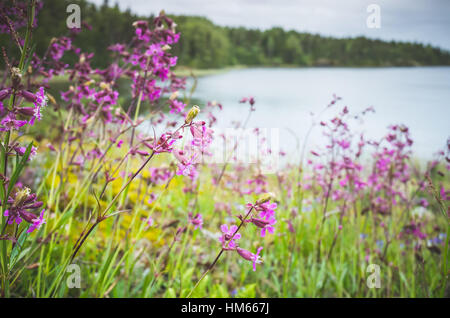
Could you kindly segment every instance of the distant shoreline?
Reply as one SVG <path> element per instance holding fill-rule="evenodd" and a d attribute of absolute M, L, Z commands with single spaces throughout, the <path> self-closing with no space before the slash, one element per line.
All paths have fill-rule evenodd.
<path fill-rule="evenodd" d="M 255 69 L 386 69 L 391 68 L 395 69 L 416 68 L 436 68 L 445 67 L 450 68 L 450 65 L 428 65 L 406 66 L 308 66 L 286 65 L 275 65 L 271 66 L 265 65 L 253 65 L 249 66 L 245 65 L 238 65 L 234 66 L 229 66 L 221 68 L 193 68 L 185 66 L 180 66 L 175 68 L 174 71 L 175 74 L 180 77 L 201 77 L 221 74 L 236 70 Z"/>

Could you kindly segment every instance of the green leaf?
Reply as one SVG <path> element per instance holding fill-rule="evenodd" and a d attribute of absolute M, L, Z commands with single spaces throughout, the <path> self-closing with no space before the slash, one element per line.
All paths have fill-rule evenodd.
<path fill-rule="evenodd" d="M 33 55 L 34 52 L 36 48 L 36 43 L 34 43 L 34 44 L 30 49 L 26 60 L 24 64 L 24 66 L 22 70 L 22 75 L 25 75 L 27 71 L 29 65 L 30 65 Z"/>
<path fill-rule="evenodd" d="M 23 231 L 19 237 L 16 244 L 11 252 L 10 259 L 10 267 L 12 268 L 14 264 L 19 260 L 17 259 L 16 259 L 19 254 L 19 253 L 23 247 L 23 245 L 29 235 L 30 234 L 25 231 Z"/>
<path fill-rule="evenodd" d="M 221 285 L 215 285 L 214 288 L 214 293 L 213 291 L 214 296 L 212 297 L 223 298 L 229 298 L 230 296 L 230 295 L 227 290 L 225 286 Z"/>
<path fill-rule="evenodd" d="M 29 158 L 33 144 L 33 142 L 30 142 L 21 160 L 18 165 L 16 165 L 15 169 L 12 175 L 8 186 L 7 197 L 8 197 L 17 181 L 25 165 Z"/>
<path fill-rule="evenodd" d="M 199 298 L 206 297 L 207 295 L 206 291 L 206 287 L 209 286 L 210 276 L 208 275 L 206 275 L 194 291 L 191 296 L 193 298 Z"/>
<path fill-rule="evenodd" d="M 188 286 L 190 284 L 192 275 L 194 270 L 194 268 L 189 268 L 189 269 L 185 271 L 182 275 L 181 282 L 182 282 L 182 286 Z"/>
<path fill-rule="evenodd" d="M 240 298 L 255 298 L 256 294 L 256 284 L 251 284 L 247 285 L 242 289 L 239 290 L 237 294 L 237 297 Z"/>
<path fill-rule="evenodd" d="M 174 288 L 171 288 L 167 289 L 167 290 L 165 294 L 165 298 L 176 298 L 176 294 Z"/>

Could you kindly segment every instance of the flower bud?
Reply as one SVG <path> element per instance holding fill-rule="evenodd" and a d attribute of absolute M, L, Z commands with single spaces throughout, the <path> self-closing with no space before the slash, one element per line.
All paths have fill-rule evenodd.
<path fill-rule="evenodd" d="M 108 83 L 102 82 L 101 81 L 100 85 L 99 85 L 102 90 L 110 90 L 110 85 Z"/>
<path fill-rule="evenodd" d="M 20 212 L 20 216 L 27 222 L 32 224 L 37 217 L 37 216 L 31 212 L 25 210 L 21 210 Z"/>
<path fill-rule="evenodd" d="M 19 85 L 21 81 L 22 77 L 21 71 L 19 68 L 15 67 L 14 67 L 12 68 L 11 69 L 11 76 L 13 87 L 17 88 Z"/>
<path fill-rule="evenodd" d="M 141 20 L 133 22 L 132 26 L 136 28 L 144 28 L 142 27 L 147 28 L 148 26 L 148 22 L 146 21 Z"/>
<path fill-rule="evenodd" d="M 53 105 L 57 105 L 57 103 L 55 99 L 52 95 L 47 92 L 46 94 L 49 100 Z"/>
<path fill-rule="evenodd" d="M 25 116 L 33 116 L 35 112 L 33 107 L 23 107 L 18 110 L 19 113 Z"/>
<path fill-rule="evenodd" d="M 243 258 L 250 261 L 253 261 L 255 257 L 254 258 L 254 254 L 247 250 L 243 249 L 239 247 L 237 247 L 236 250 L 239 255 Z"/>
<path fill-rule="evenodd" d="M 273 193 L 269 192 L 268 193 L 262 194 L 259 199 L 259 200 L 256 201 L 256 204 L 260 205 L 271 200 L 273 200 L 275 199 L 275 195 Z"/>
<path fill-rule="evenodd" d="M 39 208 L 43 206 L 43 202 L 39 201 L 35 201 L 37 202 L 32 203 L 28 208 L 32 209 Z"/>
<path fill-rule="evenodd" d="M 4 99 L 10 95 L 11 91 L 9 88 L 7 89 L 0 90 L 0 101 L 4 100 Z"/>
<path fill-rule="evenodd" d="M 23 203 L 26 204 L 28 204 L 32 202 L 36 199 L 37 195 L 34 193 L 33 193 L 29 195 L 27 199 L 25 199 Z M 24 151 L 26 150 L 24 146 L 23 148 L 25 149 Z"/>
<path fill-rule="evenodd" d="M 14 204 L 17 206 L 23 203 L 29 196 L 31 192 L 30 189 L 25 187 L 26 188 L 20 189 L 22 190 L 17 191 Z"/>
<path fill-rule="evenodd" d="M 253 218 L 253 216 L 250 220 L 250 222 L 254 224 L 256 226 L 262 229 L 265 228 L 266 228 L 267 225 L 269 225 L 269 221 L 267 221 L 263 219 L 257 218 Z"/>
<path fill-rule="evenodd" d="M 176 29 L 177 25 L 174 21 L 171 26 L 171 30 L 174 34 L 176 31 Z"/>
<path fill-rule="evenodd" d="M 171 100 L 175 100 L 178 96 L 179 92 L 178 91 L 174 91 L 170 96 L 169 99 Z"/>
<path fill-rule="evenodd" d="M 24 90 L 22 90 L 19 94 L 23 97 L 29 102 L 35 103 L 33 102 L 35 102 L 37 97 L 36 96 L 36 95 L 28 91 Z"/>
<path fill-rule="evenodd" d="M 191 123 L 193 119 L 197 116 L 200 111 L 200 108 L 196 105 L 194 105 L 189 111 L 187 115 L 186 114 L 185 123 L 187 124 Z"/>

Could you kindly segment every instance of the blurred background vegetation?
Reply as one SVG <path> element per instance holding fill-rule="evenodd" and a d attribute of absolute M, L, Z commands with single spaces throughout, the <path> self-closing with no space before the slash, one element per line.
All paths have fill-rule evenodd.
<path fill-rule="evenodd" d="M 173 54 L 179 57 L 179 65 L 197 68 L 218 68 L 238 65 L 253 66 L 408 66 L 431 65 L 450 65 L 450 52 L 428 45 L 392 41 L 388 42 L 361 37 L 351 38 L 334 38 L 313 34 L 288 31 L 276 27 L 263 31 L 256 29 L 217 26 L 204 17 L 190 16 L 171 16 L 178 25 L 177 29 L 182 35 L 178 44 L 174 46 Z M 120 42 L 127 43 L 133 34 L 132 22 L 141 19 L 151 20 L 153 16 L 138 16 L 129 11 L 121 11 L 118 5 L 107 0 L 99 7 L 84 0 L 44 0 L 44 6 L 38 17 L 38 27 L 33 39 L 37 44 L 36 49 L 39 54 L 44 53 L 52 37 L 69 34 L 66 25 L 67 15 L 66 8 L 69 3 L 78 3 L 81 8 L 81 20 L 93 27 L 90 32 L 81 32 L 74 43 L 84 51 L 95 52 L 93 67 L 104 67 L 110 63 L 110 52 L 106 49 L 109 45 Z M 0 42 L 8 50 L 14 50 L 14 44 L 6 34 L 0 34 Z"/>

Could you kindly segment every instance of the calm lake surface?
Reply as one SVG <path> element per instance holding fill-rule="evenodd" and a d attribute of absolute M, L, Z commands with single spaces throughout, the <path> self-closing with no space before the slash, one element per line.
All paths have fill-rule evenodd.
<path fill-rule="evenodd" d="M 367 115 L 362 123 L 353 124 L 354 130 L 363 131 L 368 138 L 377 138 L 383 136 L 390 124 L 404 124 L 409 127 L 414 141 L 413 149 L 417 158 L 428 159 L 437 151 L 445 147 L 447 139 L 450 135 L 450 67 L 407 67 L 403 68 L 260 68 L 233 70 L 228 72 L 199 78 L 197 89 L 193 96 L 203 101 L 219 101 L 225 108 L 218 114 L 218 128 L 232 127 L 232 121 L 244 121 L 248 110 L 248 104 L 239 104 L 240 97 L 254 96 L 256 100 L 256 108 L 247 127 L 278 128 L 280 137 L 280 148 L 288 153 L 292 153 L 291 159 L 295 159 L 297 142 L 301 143 L 311 123 L 310 113 L 319 113 L 331 100 L 334 93 L 342 98 L 336 110 L 340 110 L 346 105 L 352 113 L 359 112 L 372 105 L 377 112 Z M 309 149 L 324 145 L 320 129 L 316 126 L 307 144 Z M 335 110 L 330 109 L 320 119 L 331 119 Z M 293 133 L 298 136 L 299 140 L 294 137 Z"/>

